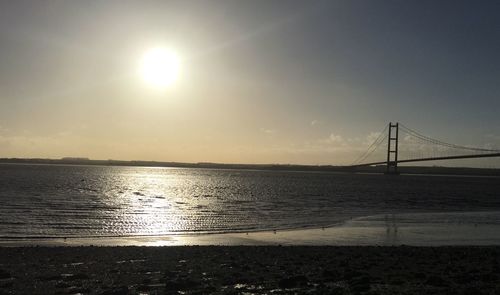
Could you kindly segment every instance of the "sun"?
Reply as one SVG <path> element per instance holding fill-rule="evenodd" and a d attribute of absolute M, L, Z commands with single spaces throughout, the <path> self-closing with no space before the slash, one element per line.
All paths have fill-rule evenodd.
<path fill-rule="evenodd" d="M 153 86 L 160 88 L 164 88 L 169 86 L 177 80 L 179 76 L 180 64 L 181 64 L 180 59 L 174 51 L 164 48 L 152 48 L 145 52 L 140 63 L 140 75 L 145 82 Z"/>

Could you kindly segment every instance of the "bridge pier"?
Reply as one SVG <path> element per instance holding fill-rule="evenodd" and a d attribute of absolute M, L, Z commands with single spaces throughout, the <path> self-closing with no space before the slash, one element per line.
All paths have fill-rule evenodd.
<path fill-rule="evenodd" d="M 390 121 L 388 131 L 389 132 L 388 137 L 387 162 L 386 160 L 386 170 L 385 174 L 395 175 L 399 175 L 398 168 L 398 145 L 399 127 L 399 123 L 392 124 Z"/>

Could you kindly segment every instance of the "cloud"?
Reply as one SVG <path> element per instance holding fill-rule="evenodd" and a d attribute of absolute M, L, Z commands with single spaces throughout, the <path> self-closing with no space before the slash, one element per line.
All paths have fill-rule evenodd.
<path fill-rule="evenodd" d="M 307 163 L 318 163 L 338 165 L 349 165 L 366 151 L 368 147 L 381 133 L 374 132 L 356 137 L 346 137 L 333 131 L 332 133 L 311 140 L 282 142 L 267 145 L 253 146 L 252 147 L 246 146 L 239 151 L 239 154 L 257 155 L 266 161 Z M 386 153 L 386 148 L 380 148 L 371 158 L 379 159 L 377 158 L 385 159 Z M 260 131 L 267 134 L 271 134 L 276 131 L 272 129 L 261 128 Z M 368 142 L 370 138 L 371 142 Z"/>
<path fill-rule="evenodd" d="M 320 122 L 318 120 L 314 120 L 310 122 L 310 126 L 314 126 L 318 124 Z"/>
<path fill-rule="evenodd" d="M 342 136 L 341 135 L 337 135 L 332 133 L 329 137 L 324 140 L 325 143 L 331 144 L 335 144 L 344 143 L 344 140 Z"/>
<path fill-rule="evenodd" d="M 379 137 L 382 134 L 379 132 L 370 132 L 365 138 L 364 145 L 370 145 L 376 141 Z"/>
<path fill-rule="evenodd" d="M 277 132 L 277 130 L 273 129 L 261 128 L 260 131 L 264 133 L 269 135 L 273 134 Z"/>

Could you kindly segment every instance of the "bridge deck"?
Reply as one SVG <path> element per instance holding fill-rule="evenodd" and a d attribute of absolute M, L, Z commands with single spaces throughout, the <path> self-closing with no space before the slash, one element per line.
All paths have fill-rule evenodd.
<path fill-rule="evenodd" d="M 500 153 L 489 153 L 491 154 L 469 155 L 448 156 L 442 157 L 434 157 L 422 158 L 414 159 L 398 160 L 397 162 L 398 164 L 402 163 L 415 162 L 429 161 L 446 160 L 458 159 L 477 158 L 496 157 L 500 157 Z M 346 166 L 349 167 L 361 167 L 377 165 L 385 164 L 388 162 L 386 161 L 382 161 L 380 162 L 376 162 Z"/>

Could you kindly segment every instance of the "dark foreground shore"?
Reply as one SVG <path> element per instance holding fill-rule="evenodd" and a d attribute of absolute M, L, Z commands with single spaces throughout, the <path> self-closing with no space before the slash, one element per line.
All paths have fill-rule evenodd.
<path fill-rule="evenodd" d="M 484 294 L 500 294 L 500 247 L 297 247 L 259 246 L 186 246 L 180 247 L 52 247 L 0 248 L 0 294 L 262 294 Z"/>

